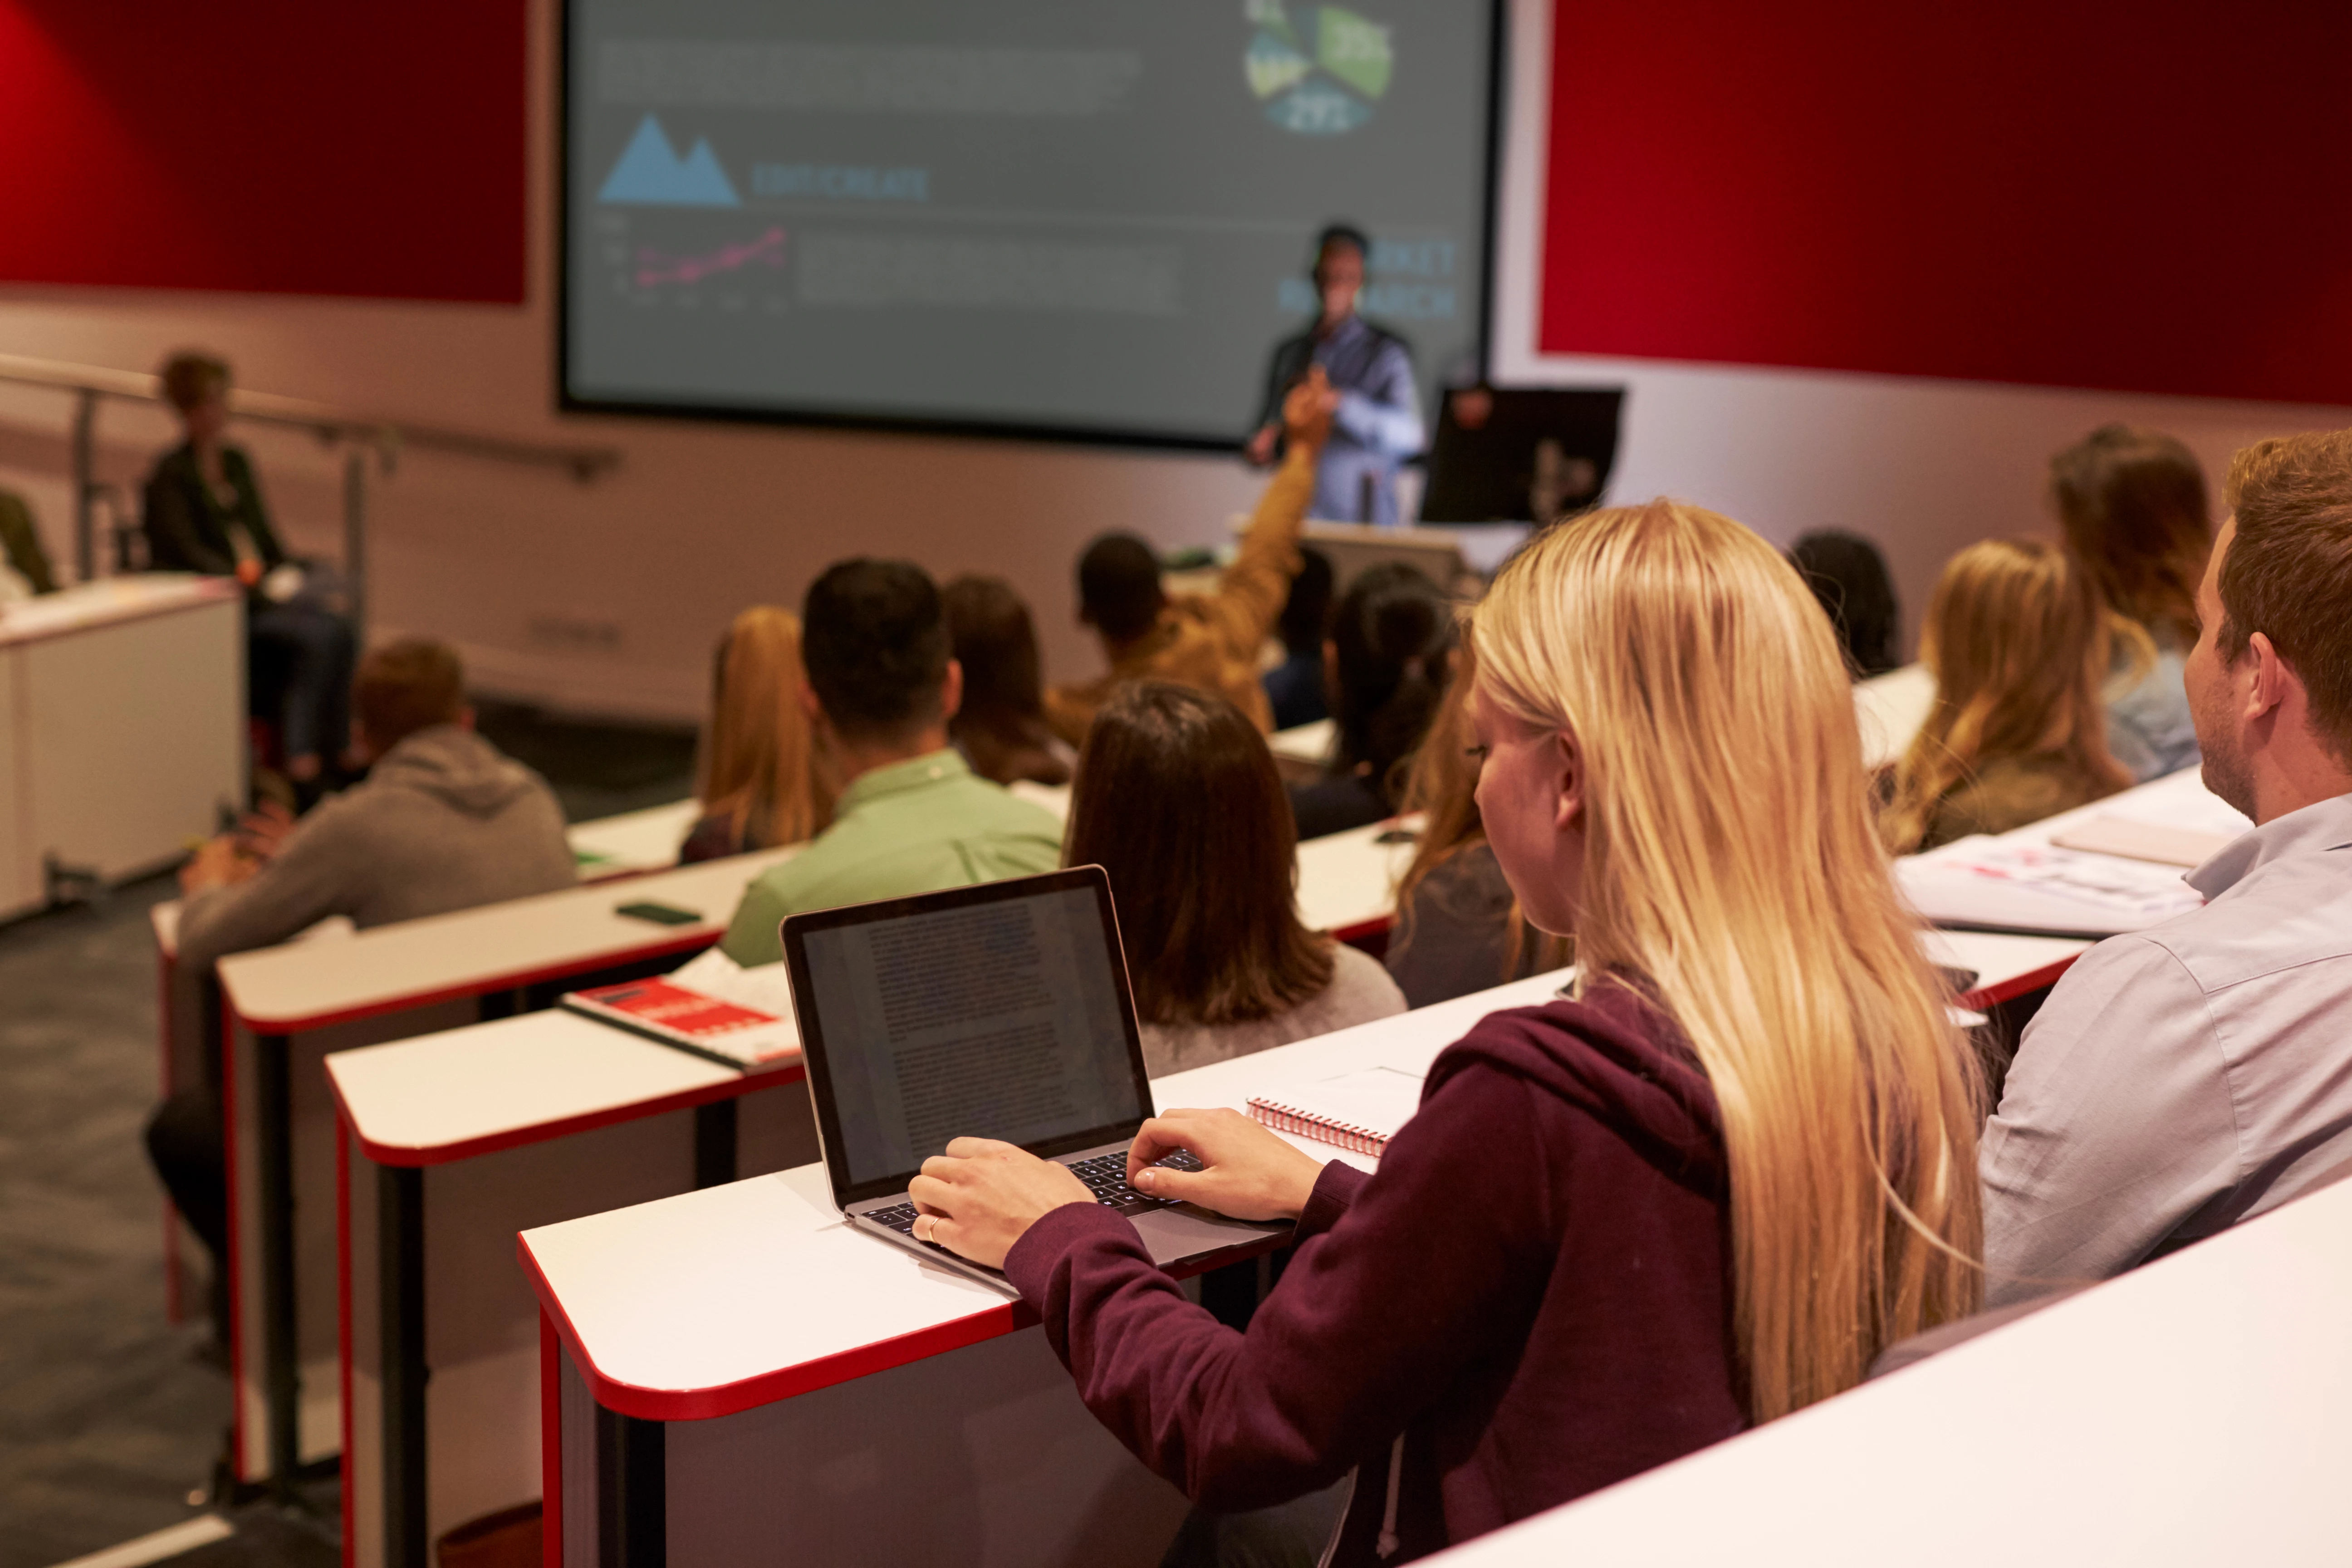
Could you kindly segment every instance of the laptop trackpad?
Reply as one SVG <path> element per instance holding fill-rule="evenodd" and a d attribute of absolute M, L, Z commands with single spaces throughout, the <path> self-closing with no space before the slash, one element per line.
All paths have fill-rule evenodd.
<path fill-rule="evenodd" d="M 1264 1237 L 1281 1235 L 1291 1227 L 1286 1225 L 1243 1222 L 1217 1215 L 1189 1204 L 1145 1211 L 1130 1216 L 1154 1263 L 1162 1265 L 1228 1248 L 1244 1246 Z"/>

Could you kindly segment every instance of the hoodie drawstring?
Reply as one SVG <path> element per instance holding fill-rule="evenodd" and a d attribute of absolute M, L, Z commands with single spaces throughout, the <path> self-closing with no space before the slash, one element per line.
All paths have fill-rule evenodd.
<path fill-rule="evenodd" d="M 1387 1493 L 1381 1528 L 1375 1543 L 1376 1555 L 1385 1561 L 1398 1551 L 1401 1543 L 1397 1530 L 1400 1503 L 1402 1463 L 1405 1436 L 1401 1431 L 1392 1446 L 1387 1481 Z"/>

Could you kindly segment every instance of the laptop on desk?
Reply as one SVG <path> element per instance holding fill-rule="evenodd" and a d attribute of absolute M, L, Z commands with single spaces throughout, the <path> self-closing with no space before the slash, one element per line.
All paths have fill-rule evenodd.
<path fill-rule="evenodd" d="M 780 928 L 824 1163 L 835 1204 L 855 1228 L 1011 1292 L 1002 1274 L 914 1237 L 908 1186 L 923 1162 L 957 1136 L 995 1137 L 1070 1167 L 1105 1205 L 1130 1217 L 1156 1264 L 1191 1265 L 1283 1235 L 1288 1226 L 1242 1222 L 1136 1192 L 1125 1181 L 1126 1152 L 1143 1121 L 1154 1113 L 1129 984 L 1105 871 L 1092 866 L 918 896 L 787 917 Z"/>

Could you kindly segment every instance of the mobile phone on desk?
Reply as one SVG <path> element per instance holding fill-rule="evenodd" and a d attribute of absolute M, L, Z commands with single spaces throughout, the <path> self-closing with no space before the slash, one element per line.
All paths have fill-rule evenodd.
<path fill-rule="evenodd" d="M 698 922 L 703 919 L 701 912 L 654 900 L 643 900 L 616 906 L 614 912 L 617 915 L 658 924 L 673 926 Z"/>

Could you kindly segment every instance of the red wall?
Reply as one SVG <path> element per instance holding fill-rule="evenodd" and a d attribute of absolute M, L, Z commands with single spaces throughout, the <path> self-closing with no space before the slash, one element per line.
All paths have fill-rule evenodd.
<path fill-rule="evenodd" d="M 515 302 L 525 296 L 527 19 L 525 0 L 412 0 L 363 5 L 324 0 L 246 0 L 226 5 L 141 0 L 0 0 L 0 280 Z"/>
<path fill-rule="evenodd" d="M 1975 0 L 1933 7 L 1864 0 L 1792 0 L 1756 6 L 1702 0 L 1558 0 L 1539 337 L 1542 350 L 1852 370 L 2158 393 L 2352 404 L 2352 5 L 2341 0 Z"/>

